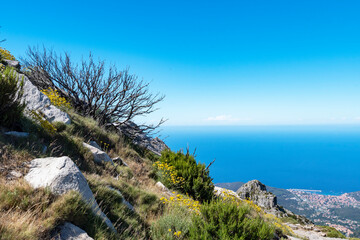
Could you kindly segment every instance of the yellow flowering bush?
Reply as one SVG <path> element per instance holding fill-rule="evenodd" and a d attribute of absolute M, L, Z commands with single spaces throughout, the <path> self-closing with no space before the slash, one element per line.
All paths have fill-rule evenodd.
<path fill-rule="evenodd" d="M 53 105 L 66 110 L 69 110 L 71 107 L 70 103 L 63 97 L 60 96 L 57 90 L 53 89 L 49 87 L 48 89 L 41 90 L 41 92 L 47 96 L 50 100 Z"/>
<path fill-rule="evenodd" d="M 57 130 L 54 126 L 41 115 L 42 114 L 34 110 L 32 110 L 31 109 L 30 114 L 35 121 L 39 122 L 42 128 L 46 131 L 51 134 L 54 134 Z"/>
<path fill-rule="evenodd" d="M 194 156 L 188 153 L 184 154 L 181 150 L 176 153 L 170 150 L 166 150 L 162 152 L 159 162 L 154 164 L 161 182 L 170 189 L 174 188 L 178 190 L 182 193 L 188 195 L 194 199 L 201 202 L 210 201 L 214 196 L 213 192 L 214 190 L 214 186 L 212 182 L 212 178 L 210 176 L 209 169 L 203 164 L 196 161 Z"/>
<path fill-rule="evenodd" d="M 184 178 L 177 176 L 177 174 L 175 168 L 168 163 L 166 162 L 162 162 L 158 161 L 153 164 L 153 165 L 156 169 L 160 171 L 165 181 L 164 181 L 166 185 L 166 183 L 170 183 L 173 187 L 177 188 L 181 188 L 184 182 Z"/>
<path fill-rule="evenodd" d="M 1 48 L 0 49 L 0 59 L 4 58 L 3 59 L 11 60 L 15 60 L 15 58 L 8 50 Z"/>
<path fill-rule="evenodd" d="M 247 205 L 258 214 L 267 222 L 273 224 L 275 228 L 280 229 L 283 233 L 287 234 L 294 235 L 292 229 L 288 226 L 282 223 L 282 221 L 274 215 L 269 213 L 267 213 L 260 207 L 250 200 L 244 200 L 237 198 L 232 194 L 231 195 L 231 191 L 224 189 L 221 193 L 221 197 L 224 202 L 228 202 L 232 204 L 236 204 L 238 206 L 245 203 Z"/>
<path fill-rule="evenodd" d="M 171 197 L 168 199 L 164 197 L 163 196 L 160 200 L 165 204 L 175 205 L 185 207 L 195 214 L 200 214 L 200 202 L 194 200 L 189 197 L 184 197 L 183 195 L 179 194 L 178 193 L 175 197 Z"/>

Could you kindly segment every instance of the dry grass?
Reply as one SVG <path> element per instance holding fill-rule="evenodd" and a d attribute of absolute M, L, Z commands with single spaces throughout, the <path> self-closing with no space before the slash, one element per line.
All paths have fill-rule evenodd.
<path fill-rule="evenodd" d="M 29 239 L 48 238 L 50 229 L 42 223 L 46 220 L 44 212 L 56 198 L 49 192 L 44 189 L 34 189 L 22 179 L 17 181 L 7 182 L 4 179 L 0 179 L 0 233 L 2 239 Z"/>
<path fill-rule="evenodd" d="M 40 209 L 34 209 L 23 212 L 16 209 L 10 209 L 5 212 L 1 212 L 0 217 L 0 231 L 1 239 L 34 239 L 45 238 L 44 234 L 45 230 L 42 224 L 43 220 L 37 212 Z"/>
<path fill-rule="evenodd" d="M 41 188 L 34 189 L 22 179 L 8 183 L 4 179 L 0 179 L 0 239 L 50 239 L 56 227 L 66 221 L 71 222 L 83 229 L 91 236 L 97 239 L 117 239 L 120 237 L 115 234 L 110 233 L 100 218 L 94 215 L 91 209 L 82 199 L 79 193 L 71 191 L 61 196 L 54 196 L 49 190 Z"/>

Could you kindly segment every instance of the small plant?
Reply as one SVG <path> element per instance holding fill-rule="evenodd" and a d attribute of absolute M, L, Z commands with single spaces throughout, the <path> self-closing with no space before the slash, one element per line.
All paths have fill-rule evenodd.
<path fill-rule="evenodd" d="M 57 130 L 54 125 L 53 125 L 47 120 L 46 119 L 41 113 L 31 109 L 30 114 L 35 121 L 39 123 L 44 130 L 51 134 L 55 134 Z"/>
<path fill-rule="evenodd" d="M 199 201 L 196 201 L 188 197 L 183 197 L 183 196 L 179 194 L 174 197 L 171 197 L 168 199 L 164 197 L 163 196 L 160 200 L 165 204 L 168 204 L 174 206 L 180 206 L 187 209 L 196 214 L 200 214 L 200 205 Z"/>
<path fill-rule="evenodd" d="M 151 239 L 158 240 L 170 240 L 185 239 L 189 239 L 189 230 L 192 225 L 192 216 L 186 208 L 179 206 L 170 206 L 166 208 L 166 209 L 163 215 L 155 222 L 151 226 Z"/>
<path fill-rule="evenodd" d="M 0 59 L 15 60 L 15 58 L 8 50 L 1 48 L 0 49 Z"/>
<path fill-rule="evenodd" d="M 7 67 L 3 73 L 0 73 L 0 126 L 10 127 L 14 126 L 15 123 L 19 121 L 25 107 L 25 104 L 21 102 L 21 98 L 23 94 L 23 79 L 20 80 L 15 71 L 11 68 Z"/>
<path fill-rule="evenodd" d="M 60 96 L 57 90 L 50 88 L 46 89 L 40 91 L 47 96 L 50 100 L 53 105 L 65 110 L 67 110 L 71 109 L 71 105 L 70 104 L 65 98 Z"/>

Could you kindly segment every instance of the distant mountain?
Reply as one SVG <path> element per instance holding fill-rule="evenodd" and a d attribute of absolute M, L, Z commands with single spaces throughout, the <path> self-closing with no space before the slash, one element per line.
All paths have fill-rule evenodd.
<path fill-rule="evenodd" d="M 276 195 L 278 204 L 298 215 L 304 216 L 320 225 L 331 225 L 349 236 L 360 237 L 360 191 L 356 192 L 346 193 L 340 196 L 328 195 L 323 195 L 316 193 L 312 193 L 295 190 L 289 190 L 267 186 L 266 185 L 267 191 L 271 192 Z M 216 186 L 232 190 L 236 192 L 244 183 L 242 182 L 233 182 L 231 183 L 217 183 Z"/>
<path fill-rule="evenodd" d="M 298 210 L 299 206 L 298 207 L 298 202 L 295 195 L 289 191 L 288 190 L 274 187 L 266 186 L 267 190 L 267 191 L 271 192 L 277 196 L 278 205 L 282 206 L 287 209 L 295 213 L 295 214 L 304 215 L 304 212 Z M 228 183 L 218 183 L 214 185 L 216 186 L 228 189 L 236 192 L 244 183 L 242 182 L 232 182 Z"/>

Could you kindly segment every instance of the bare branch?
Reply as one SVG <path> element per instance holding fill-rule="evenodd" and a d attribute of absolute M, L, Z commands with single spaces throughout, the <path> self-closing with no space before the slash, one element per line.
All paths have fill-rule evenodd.
<path fill-rule="evenodd" d="M 26 74 L 33 83 L 42 89 L 50 87 L 55 88 L 64 96 L 69 99 L 76 110 L 86 116 L 90 116 L 99 121 L 100 125 L 113 125 L 121 129 L 130 128 L 127 132 L 131 136 L 138 133 L 153 133 L 165 120 L 161 119 L 158 124 L 153 125 L 149 124 L 142 124 L 138 125 L 133 123 L 133 119 L 138 116 L 145 116 L 157 110 L 156 105 L 164 99 L 164 95 L 154 94 L 149 91 L 149 83 L 139 80 L 137 76 L 129 73 L 129 68 L 120 71 L 113 65 L 107 68 L 102 60 L 94 61 L 92 54 L 90 52 L 87 60 L 82 59 L 80 64 L 74 63 L 68 53 L 59 56 L 51 49 L 35 47 L 29 47 L 27 51 L 27 57 L 21 59 L 26 70 Z"/>

